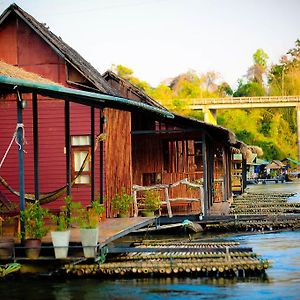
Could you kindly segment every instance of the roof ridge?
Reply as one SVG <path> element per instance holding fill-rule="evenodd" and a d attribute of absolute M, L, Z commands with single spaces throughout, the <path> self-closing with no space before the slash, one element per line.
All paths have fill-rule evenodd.
<path fill-rule="evenodd" d="M 107 83 L 98 70 L 97 70 L 87 61 L 74 49 L 65 42 L 45 26 L 45 23 L 42 23 L 37 20 L 31 15 L 20 7 L 17 4 L 13 3 L 4 11 L 0 17 L 0 23 L 12 12 L 16 13 L 20 17 L 38 34 L 52 46 L 57 53 L 61 56 L 74 67 L 88 80 L 98 88 L 100 92 L 101 92 L 118 96 L 121 94 L 117 91 Z"/>
<path fill-rule="evenodd" d="M 115 79 L 119 80 L 133 90 L 139 97 L 143 97 L 147 103 L 153 106 L 155 106 L 161 109 L 167 110 L 169 110 L 160 103 L 151 97 L 141 88 L 132 83 L 128 80 L 122 77 L 116 73 L 111 70 L 107 70 L 102 74 L 103 78 L 106 78 L 108 76 L 114 77 Z"/>

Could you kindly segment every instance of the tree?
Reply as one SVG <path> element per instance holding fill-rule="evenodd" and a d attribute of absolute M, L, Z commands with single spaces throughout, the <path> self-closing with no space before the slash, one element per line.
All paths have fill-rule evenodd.
<path fill-rule="evenodd" d="M 249 82 L 245 83 L 241 80 L 239 80 L 239 84 L 237 89 L 233 94 L 234 97 L 246 97 L 263 96 L 265 95 L 265 91 L 263 87 L 260 83 L 256 82 Z"/>
<path fill-rule="evenodd" d="M 142 81 L 137 78 L 133 76 L 133 70 L 125 66 L 121 65 L 112 65 L 112 70 L 118 74 L 121 77 L 127 80 L 134 85 L 140 88 L 146 92 L 150 92 L 151 88 L 149 84 L 145 81 Z"/>
<path fill-rule="evenodd" d="M 231 96 L 233 95 L 233 91 L 229 84 L 227 82 L 223 82 L 218 86 L 217 91 L 217 93 L 219 97 Z"/>
<path fill-rule="evenodd" d="M 271 67 L 268 78 L 270 89 L 270 93 L 273 95 L 300 95 L 300 41 L 298 38 L 295 43 L 295 47 L 289 50 L 286 54 L 281 57 L 279 64 L 276 64 Z"/>

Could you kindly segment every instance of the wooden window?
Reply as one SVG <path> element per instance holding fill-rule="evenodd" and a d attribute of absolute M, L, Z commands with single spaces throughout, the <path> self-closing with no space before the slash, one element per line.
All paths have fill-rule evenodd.
<path fill-rule="evenodd" d="M 72 174 L 73 178 L 77 175 L 84 161 L 84 160 L 92 148 L 90 147 L 91 143 L 90 136 L 72 136 L 71 140 L 72 150 Z M 90 184 L 91 180 L 91 170 L 90 161 L 89 161 L 84 168 L 80 175 L 76 178 L 75 183 L 76 184 Z"/>
<path fill-rule="evenodd" d="M 143 173 L 143 184 L 144 186 L 148 186 L 157 184 L 161 184 L 162 182 L 162 174 L 160 173 Z"/>
<path fill-rule="evenodd" d="M 203 170 L 203 166 L 202 143 L 201 141 L 194 141 L 194 157 L 195 169 L 198 171 Z"/>

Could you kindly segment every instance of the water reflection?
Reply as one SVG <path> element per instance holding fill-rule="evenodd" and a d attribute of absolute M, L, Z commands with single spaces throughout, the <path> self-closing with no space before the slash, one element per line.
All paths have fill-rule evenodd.
<path fill-rule="evenodd" d="M 78 299 L 91 300 L 96 299 L 129 300 L 147 299 L 151 300 L 170 299 L 178 300 L 183 299 L 195 300 L 200 299 L 249 299 L 253 300 L 260 299 L 268 300 L 291 299 L 300 299 L 300 231 L 288 231 L 290 232 L 254 234 L 226 238 L 239 241 L 243 247 L 252 247 L 255 252 L 273 261 L 273 267 L 267 270 L 267 276 L 240 279 L 234 278 L 199 278 L 195 277 L 183 278 L 145 278 L 105 280 L 99 278 L 66 280 L 62 278 L 55 279 L 51 278 L 19 278 L 15 281 L 9 280 L 0 280 L 0 299 L 17 299 L 71 300 Z M 269 184 L 250 187 L 252 191 L 296 192 L 300 201 L 300 184 Z M 167 236 L 161 238 L 171 238 Z"/>

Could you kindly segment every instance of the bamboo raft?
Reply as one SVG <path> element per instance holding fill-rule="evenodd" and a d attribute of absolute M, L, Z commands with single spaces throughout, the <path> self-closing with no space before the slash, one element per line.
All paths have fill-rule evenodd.
<path fill-rule="evenodd" d="M 294 195 L 293 193 L 260 193 L 246 193 L 242 195 L 237 197 L 236 197 L 230 207 L 230 214 L 239 215 L 250 215 L 255 214 L 274 215 L 295 214 L 300 214 L 300 203 L 288 203 L 288 198 Z"/>
<path fill-rule="evenodd" d="M 167 243 L 153 241 L 142 243 L 134 243 L 130 253 L 124 253 L 120 255 L 108 257 L 106 263 L 88 264 L 69 264 L 64 266 L 64 273 L 73 276 L 112 276 L 116 277 L 133 276 L 195 276 L 218 277 L 235 277 L 258 276 L 264 274 L 265 270 L 270 267 L 270 261 L 260 258 L 257 254 L 252 252 L 252 249 L 239 247 L 239 243 L 233 242 L 201 242 L 197 243 L 193 242 Z"/>

